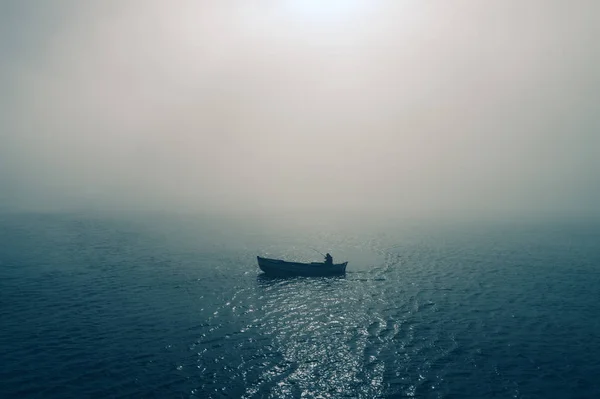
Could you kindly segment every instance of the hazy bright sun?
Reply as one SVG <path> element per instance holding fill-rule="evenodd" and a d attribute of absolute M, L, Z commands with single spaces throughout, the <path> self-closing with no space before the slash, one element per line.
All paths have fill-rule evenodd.
<path fill-rule="evenodd" d="M 367 0 L 287 0 L 284 2 L 287 10 L 291 13 L 299 17 L 309 18 L 313 20 L 331 21 L 337 19 L 351 17 L 361 13 L 369 3 Z"/>

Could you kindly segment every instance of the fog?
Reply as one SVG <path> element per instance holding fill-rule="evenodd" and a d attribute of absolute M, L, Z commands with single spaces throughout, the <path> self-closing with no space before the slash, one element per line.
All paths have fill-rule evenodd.
<path fill-rule="evenodd" d="M 600 21 L 600 3 L 593 1 L 433 1 L 400 0 L 264 1 L 138 0 L 88 1 L 4 0 L 0 8 L 0 209 L 21 211 L 108 210 L 148 210 L 246 214 L 323 213 L 398 215 L 600 215 Z"/>

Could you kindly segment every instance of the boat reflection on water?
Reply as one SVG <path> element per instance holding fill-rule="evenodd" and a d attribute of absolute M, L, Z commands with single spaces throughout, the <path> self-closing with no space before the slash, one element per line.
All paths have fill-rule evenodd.
<path fill-rule="evenodd" d="M 256 276 L 256 280 L 260 285 L 264 286 L 283 285 L 295 282 L 306 281 L 321 281 L 326 282 L 341 281 L 346 280 L 346 274 L 333 276 L 321 276 L 320 278 L 316 279 L 312 277 L 289 275 L 280 275 L 282 276 L 270 275 L 265 273 L 261 273 Z"/>

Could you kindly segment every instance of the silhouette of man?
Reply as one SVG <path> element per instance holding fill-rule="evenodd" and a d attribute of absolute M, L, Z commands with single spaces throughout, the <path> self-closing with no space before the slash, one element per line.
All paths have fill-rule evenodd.
<path fill-rule="evenodd" d="M 328 252 L 325 257 L 325 265 L 329 266 L 333 264 L 333 260 L 331 255 Z"/>

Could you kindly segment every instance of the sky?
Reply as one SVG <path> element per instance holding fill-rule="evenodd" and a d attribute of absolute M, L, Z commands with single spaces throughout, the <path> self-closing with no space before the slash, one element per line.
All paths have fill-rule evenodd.
<path fill-rule="evenodd" d="M 2 0 L 0 6 L 0 209 L 21 211 L 110 210 L 149 210 L 215 213 L 324 213 L 400 215 L 600 215 L 600 3 L 596 1 L 434 0 L 303 0 L 225 1 L 179 0 L 122 0 L 90 1 Z"/>

